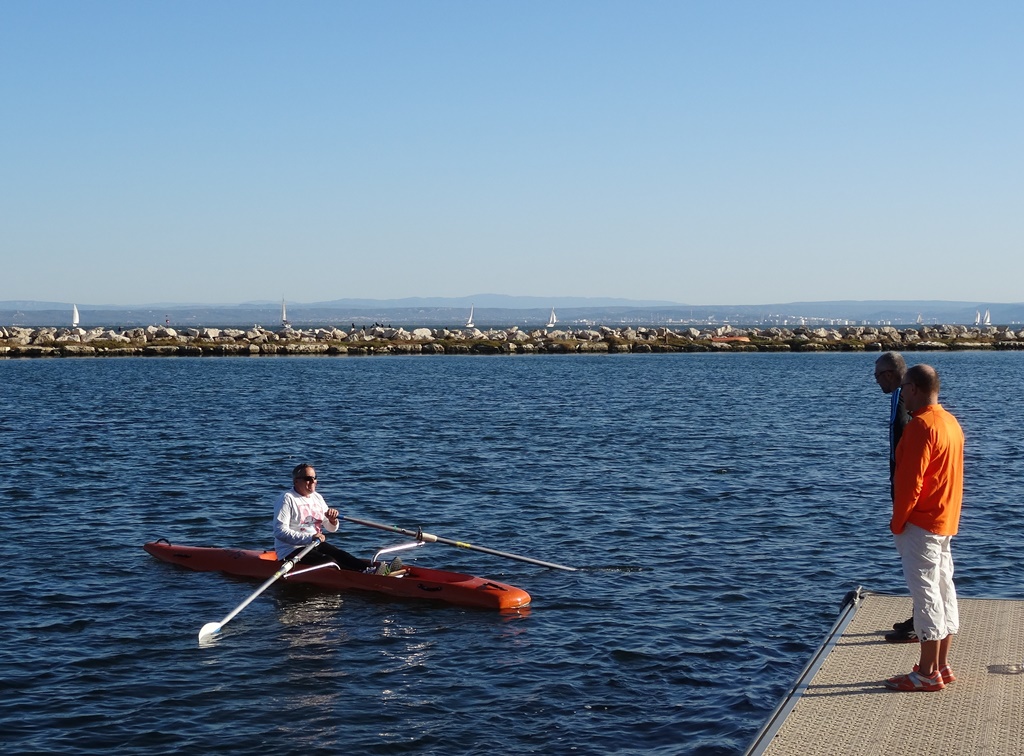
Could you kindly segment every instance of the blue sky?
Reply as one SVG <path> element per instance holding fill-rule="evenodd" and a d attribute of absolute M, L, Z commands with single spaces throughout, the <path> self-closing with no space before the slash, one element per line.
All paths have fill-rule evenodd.
<path fill-rule="evenodd" d="M 757 304 L 804 300 L 933 299 L 1018 303 L 1024 278 L 1024 4 L 1017 2 L 562 1 L 500 2 L 16 1 L 0 3 L 0 299 L 115 304 L 166 302 L 221 303 L 280 299 L 304 303 L 348 297 L 468 296 L 477 293 L 653 299 L 695 304 Z"/>

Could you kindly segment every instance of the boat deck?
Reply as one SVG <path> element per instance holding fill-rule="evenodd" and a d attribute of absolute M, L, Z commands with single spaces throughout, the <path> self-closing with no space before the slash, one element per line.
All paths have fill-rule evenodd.
<path fill-rule="evenodd" d="M 882 686 L 883 679 L 910 671 L 918 659 L 918 643 L 889 644 L 883 634 L 912 614 L 910 597 L 861 592 L 844 608 L 831 633 L 747 751 L 749 755 L 786 756 L 938 754 L 943 756 L 1024 754 L 1024 601 L 996 599 L 960 599 L 961 631 L 953 642 L 949 662 L 959 680 L 938 693 L 906 693 L 889 691 Z"/>

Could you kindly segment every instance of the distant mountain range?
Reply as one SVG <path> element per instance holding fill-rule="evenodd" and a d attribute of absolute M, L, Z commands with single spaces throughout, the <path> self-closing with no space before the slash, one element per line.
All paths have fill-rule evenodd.
<path fill-rule="evenodd" d="M 390 308 L 468 308 L 474 305 L 481 308 L 522 309 L 560 307 L 614 307 L 689 306 L 677 302 L 662 300 L 634 300 L 621 298 L 555 297 L 539 297 L 517 296 L 484 293 L 465 297 L 423 297 L 392 299 L 345 298 L 335 300 L 303 303 L 288 301 L 288 308 L 365 309 Z M 33 310 L 55 310 L 70 309 L 73 304 L 95 310 L 147 310 L 200 308 L 211 309 L 234 309 L 238 308 L 281 309 L 281 300 L 253 300 L 238 304 L 224 303 L 173 303 L 163 302 L 144 304 L 120 305 L 29 301 L 0 301 L 0 312 L 10 309 Z"/>
<path fill-rule="evenodd" d="M 376 323 L 407 327 L 465 327 L 472 307 L 474 325 L 481 328 L 517 326 L 531 328 L 546 326 L 553 308 L 559 325 L 667 325 L 675 327 L 721 324 L 768 326 L 878 324 L 898 325 L 925 324 L 972 324 L 989 312 L 992 325 L 1010 325 L 1024 323 L 1024 303 L 929 301 L 854 301 L 802 302 L 756 305 L 691 305 L 670 302 L 604 298 L 556 297 L 548 298 L 482 294 L 455 298 L 412 298 L 385 300 L 341 299 L 325 302 L 286 302 L 287 319 L 294 327 L 335 326 L 345 328 Z M 81 326 L 131 327 L 169 324 L 175 327 L 204 326 L 250 326 L 280 327 L 282 319 L 282 302 L 255 301 L 238 304 L 205 304 L 165 303 L 134 305 L 92 305 L 77 302 Z M 0 301 L 0 325 L 39 326 L 71 326 L 72 303 L 25 301 Z"/>

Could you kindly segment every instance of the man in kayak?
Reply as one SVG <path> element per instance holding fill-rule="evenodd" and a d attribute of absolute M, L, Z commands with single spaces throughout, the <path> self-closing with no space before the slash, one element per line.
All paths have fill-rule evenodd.
<path fill-rule="evenodd" d="M 893 483 L 895 468 L 895 452 L 903 431 L 910 418 L 904 404 L 901 387 L 906 371 L 905 360 L 899 352 L 890 351 L 883 354 L 875 361 L 874 372 L 875 379 L 882 391 L 890 396 L 890 409 L 888 425 L 889 449 L 890 493 L 893 497 Z M 886 641 L 896 643 L 917 642 L 917 636 L 914 630 L 913 616 L 904 621 L 893 624 L 893 631 L 885 634 Z"/>
<path fill-rule="evenodd" d="M 938 403 L 940 381 L 935 369 L 927 365 L 918 365 L 908 370 L 902 384 L 905 404 L 912 417 L 905 429 L 896 452 L 893 513 L 890 525 L 900 555 L 904 573 L 913 600 L 915 629 L 920 640 L 919 662 L 910 673 L 885 680 L 886 688 L 901 691 L 938 691 L 956 680 L 948 660 L 952 639 L 959 629 L 958 603 L 953 578 L 953 562 L 950 548 L 952 536 L 957 535 L 963 495 L 964 435 L 956 418 Z"/>
<path fill-rule="evenodd" d="M 376 566 L 326 542 L 324 531 L 335 533 L 339 526 L 339 513 L 337 509 L 328 507 L 323 497 L 316 491 L 317 475 L 312 465 L 304 463 L 296 466 L 292 471 L 293 488 L 283 493 L 276 504 L 273 524 L 276 554 L 281 561 L 287 559 L 315 540 L 320 541 L 320 545 L 304 557 L 304 563 L 315 564 L 333 562 L 343 569 L 363 572 L 374 571 L 386 575 L 401 568 L 401 563 L 397 559 L 389 565 Z"/>

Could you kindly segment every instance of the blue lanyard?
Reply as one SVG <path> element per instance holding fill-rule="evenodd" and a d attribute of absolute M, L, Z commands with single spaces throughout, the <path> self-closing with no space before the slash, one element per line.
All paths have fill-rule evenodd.
<path fill-rule="evenodd" d="M 891 398 L 891 403 L 889 425 L 890 457 L 894 459 L 895 449 L 895 433 L 894 431 L 898 413 L 901 388 L 897 387 L 892 393 Z"/>

